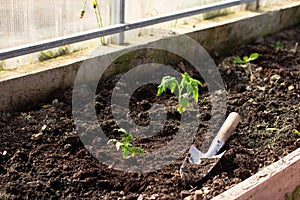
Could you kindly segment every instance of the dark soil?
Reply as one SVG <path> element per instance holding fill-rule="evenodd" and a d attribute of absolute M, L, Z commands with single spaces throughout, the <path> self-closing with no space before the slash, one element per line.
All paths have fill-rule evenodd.
<path fill-rule="evenodd" d="M 293 129 L 300 130 L 300 48 L 295 49 L 295 44 L 300 42 L 300 26 L 260 39 L 253 43 L 236 49 L 231 56 L 224 58 L 216 58 L 227 91 L 228 105 L 227 114 L 233 111 L 238 112 L 242 119 L 235 131 L 223 148 L 226 152 L 214 169 L 203 179 L 194 183 L 187 183 L 181 179 L 179 171 L 182 162 L 186 154 L 171 164 L 160 170 L 144 174 L 127 173 L 115 170 L 101 163 L 87 151 L 77 135 L 72 116 L 71 95 L 71 90 L 66 91 L 63 97 L 53 99 L 51 103 L 46 103 L 31 111 L 25 112 L 5 112 L 0 114 L 0 199 L 141 199 L 180 199 L 193 194 L 194 190 L 201 190 L 203 194 L 203 199 L 210 199 L 242 181 L 296 149 L 300 147 L 300 137 L 293 133 Z M 132 108 L 130 115 L 138 125 L 145 125 L 149 124 L 149 116 L 147 112 L 155 101 L 175 108 L 177 99 L 170 94 L 156 97 L 156 85 L 148 85 L 137 90 L 131 99 L 130 107 Z M 109 104 L 112 89 L 119 75 L 99 84 L 102 91 L 96 95 L 96 107 L 99 121 L 106 134 L 110 137 L 117 137 L 121 135 L 113 129 L 118 127 L 114 121 Z M 143 148 L 146 153 L 166 145 L 173 137 L 177 130 L 180 123 L 180 116 L 175 109 L 168 111 L 168 119 L 166 124 L 159 134 L 150 138 L 142 138 L 133 142 Z M 198 147 L 204 139 L 200 136 L 206 131 L 211 116 L 209 95 L 205 87 L 201 89 L 200 98 L 200 124 L 197 136 L 194 141 Z M 233 56 L 241 56 L 248 55 L 256 51 L 260 56 L 251 66 L 254 77 L 251 82 L 248 70 L 239 65 L 232 64 Z M 283 47 L 278 49 L 272 46 L 270 42 L 280 42 Z"/>

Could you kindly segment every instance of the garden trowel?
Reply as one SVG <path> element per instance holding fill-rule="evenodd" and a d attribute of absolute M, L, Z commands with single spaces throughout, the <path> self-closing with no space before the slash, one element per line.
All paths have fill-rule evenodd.
<path fill-rule="evenodd" d="M 199 150 L 193 145 L 190 147 L 188 156 L 185 158 L 183 163 L 180 168 L 180 174 L 183 179 L 187 182 L 196 182 L 200 180 L 208 174 L 218 162 L 225 152 L 225 151 L 217 155 L 218 151 L 222 148 L 225 143 L 234 131 L 240 120 L 239 114 L 235 112 L 229 113 L 229 115 L 215 137 L 212 142 L 207 152 L 203 153 Z"/>

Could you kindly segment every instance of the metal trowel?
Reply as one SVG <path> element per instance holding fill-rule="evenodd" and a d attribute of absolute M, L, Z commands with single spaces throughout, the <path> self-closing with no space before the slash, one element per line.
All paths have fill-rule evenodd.
<path fill-rule="evenodd" d="M 215 137 L 212 142 L 207 152 L 203 153 L 199 150 L 193 145 L 190 147 L 188 156 L 185 158 L 183 163 L 180 168 L 180 174 L 183 179 L 187 182 L 196 182 L 200 180 L 206 176 L 214 167 L 219 161 L 223 155 L 224 155 L 225 151 L 217 155 L 218 151 L 222 148 L 225 143 L 234 131 L 240 120 L 239 114 L 235 112 L 229 113 L 229 115 Z"/>

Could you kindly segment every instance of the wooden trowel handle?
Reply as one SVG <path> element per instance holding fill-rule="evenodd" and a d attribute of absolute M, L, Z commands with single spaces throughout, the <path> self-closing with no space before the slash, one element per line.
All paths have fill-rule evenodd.
<path fill-rule="evenodd" d="M 217 138 L 223 140 L 224 144 L 225 143 L 234 131 L 240 120 L 240 116 L 239 114 L 235 112 L 231 112 L 223 124 L 219 131 L 217 135 Z"/>

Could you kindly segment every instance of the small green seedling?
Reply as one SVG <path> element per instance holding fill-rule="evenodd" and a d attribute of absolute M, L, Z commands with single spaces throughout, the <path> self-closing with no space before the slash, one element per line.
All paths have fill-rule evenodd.
<path fill-rule="evenodd" d="M 216 51 L 214 51 L 213 54 L 215 58 L 219 58 L 220 56 L 220 54 Z"/>
<path fill-rule="evenodd" d="M 198 102 L 198 96 L 199 98 L 198 89 L 198 85 L 203 86 L 201 82 L 191 77 L 186 73 L 183 74 L 181 74 L 182 78 L 182 79 L 179 85 L 179 83 L 176 79 L 175 77 L 167 76 L 163 77 L 161 82 L 158 88 L 157 96 L 159 96 L 164 92 L 166 92 L 167 88 L 171 90 L 171 93 L 174 93 L 177 88 L 178 91 L 178 96 L 179 94 L 178 102 L 179 104 L 177 110 L 181 115 L 187 109 L 190 103 L 189 104 L 189 99 L 190 95 L 195 101 L 196 102 Z"/>
<path fill-rule="evenodd" d="M 234 64 L 242 64 L 240 65 L 246 69 L 248 69 L 249 72 L 247 73 L 250 73 L 250 81 L 252 82 L 254 79 L 255 78 L 252 72 L 251 68 L 251 64 L 250 62 L 257 59 L 259 56 L 259 54 L 257 53 L 253 53 L 248 57 L 249 56 L 245 56 L 244 55 L 243 60 L 241 58 L 237 57 L 234 58 L 233 61 Z"/>
<path fill-rule="evenodd" d="M 283 44 L 279 41 L 275 42 L 276 41 L 272 41 L 271 44 L 272 47 L 276 49 L 282 49 L 283 48 Z"/>
<path fill-rule="evenodd" d="M 234 58 L 233 63 L 236 64 L 245 64 L 257 59 L 259 56 L 259 54 L 257 53 L 253 53 L 248 57 L 249 56 L 245 56 L 244 55 L 243 60 L 241 58 L 237 57 Z"/>
<path fill-rule="evenodd" d="M 123 152 L 123 158 L 126 159 L 130 157 L 134 157 L 136 154 L 140 154 L 143 155 L 144 153 L 142 148 L 134 146 L 131 142 L 134 138 L 134 136 L 126 131 L 125 129 L 121 128 L 116 130 L 123 133 L 124 135 L 121 140 L 122 141 L 119 141 L 115 139 L 110 139 L 108 142 L 108 144 L 112 143 L 116 143 L 115 144 L 117 150 L 121 149 Z"/>
<path fill-rule="evenodd" d="M 293 129 L 293 133 L 299 136 L 300 136 L 300 131 L 296 130 L 298 129 Z"/>
<path fill-rule="evenodd" d="M 288 200 L 299 200 L 300 198 L 300 185 L 298 185 L 294 190 L 292 193 L 293 194 L 287 193 L 285 195 L 285 199 Z"/>

